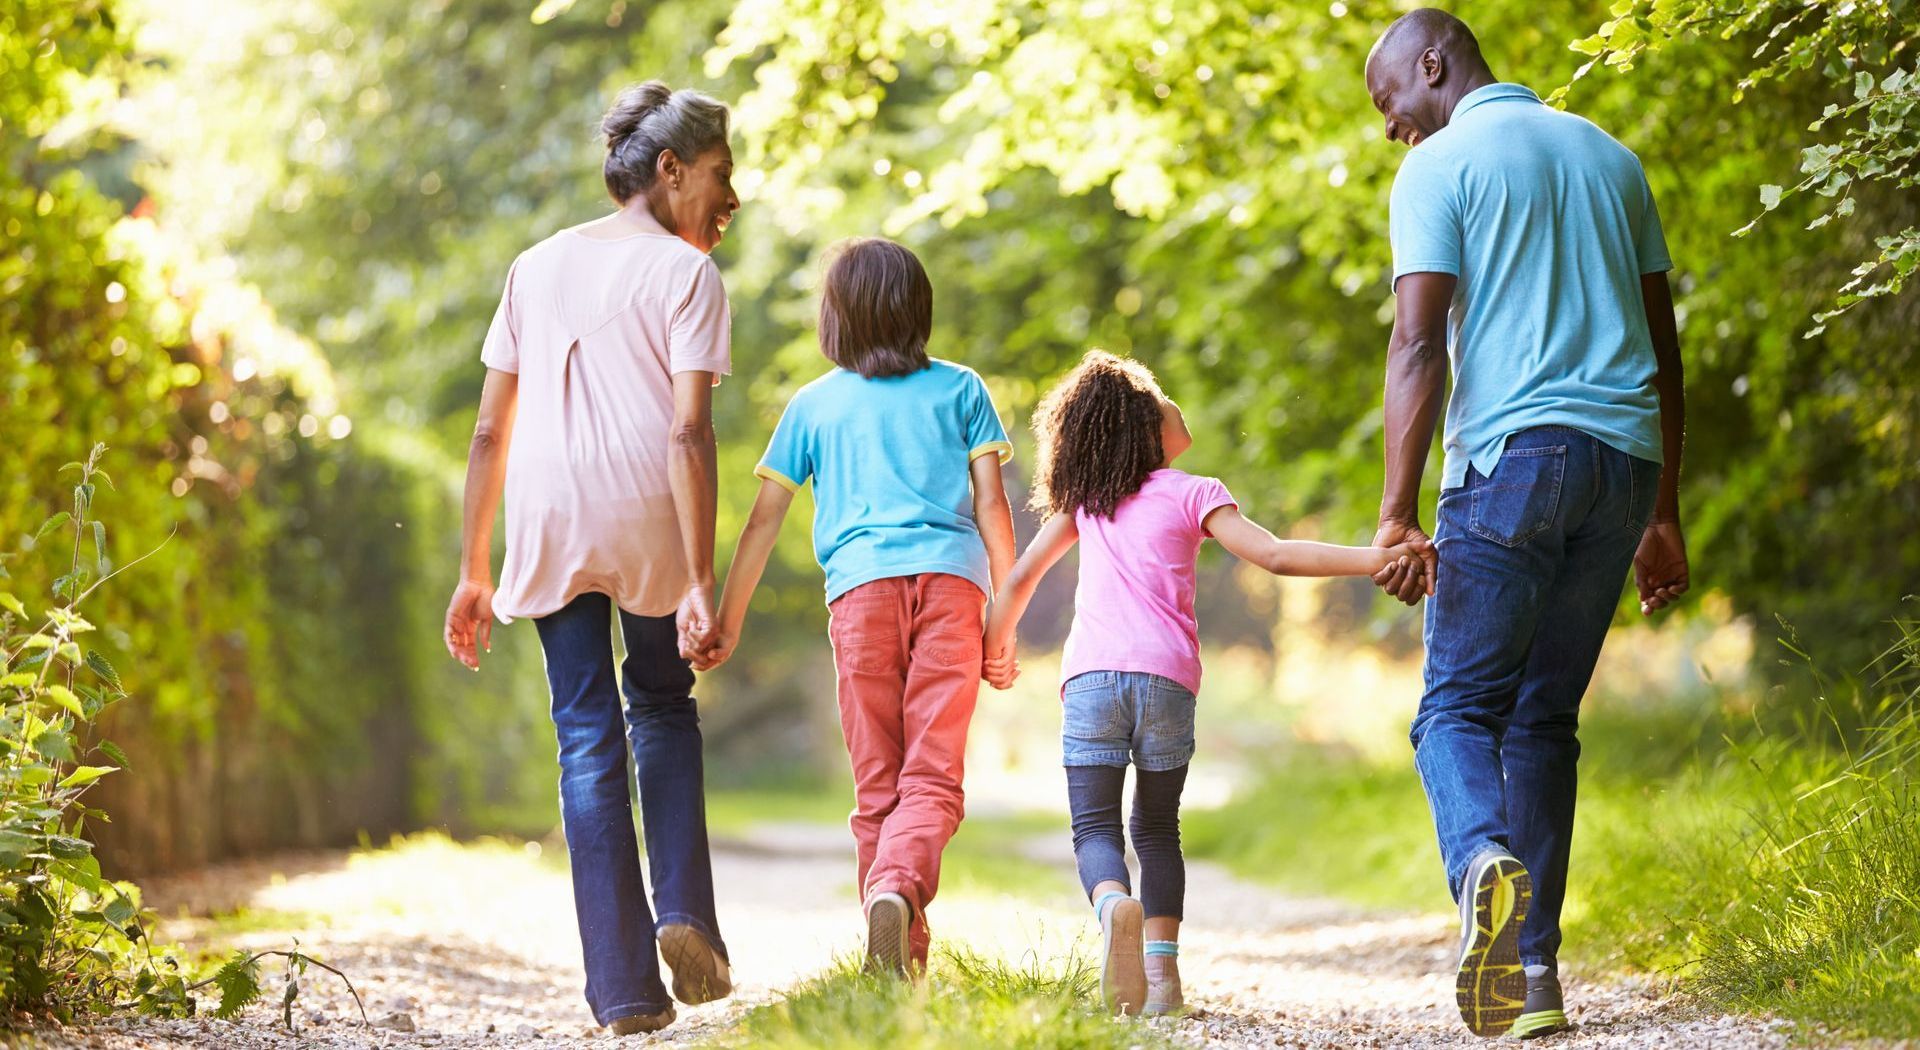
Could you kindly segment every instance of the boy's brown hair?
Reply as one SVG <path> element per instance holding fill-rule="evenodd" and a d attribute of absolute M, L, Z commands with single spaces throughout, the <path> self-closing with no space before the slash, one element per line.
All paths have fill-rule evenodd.
<path fill-rule="evenodd" d="M 823 354 L 834 364 L 869 379 L 907 375 L 930 366 L 925 349 L 931 330 L 932 290 L 926 272 L 914 253 L 897 243 L 879 238 L 856 238 L 838 245 L 824 280 L 817 334 Z"/>
<path fill-rule="evenodd" d="M 1030 503 L 1042 516 L 1083 511 L 1091 516 L 1111 519 L 1119 502 L 1137 492 L 1163 460 L 1161 391 L 1151 372 L 1138 362 L 1095 349 L 1045 395 L 1034 416 L 1039 461 Z"/>

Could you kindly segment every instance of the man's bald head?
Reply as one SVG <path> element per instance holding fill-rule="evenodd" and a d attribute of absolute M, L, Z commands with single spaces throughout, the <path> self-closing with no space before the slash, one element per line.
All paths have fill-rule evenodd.
<path fill-rule="evenodd" d="M 1370 50 L 1365 69 L 1366 87 L 1375 106 L 1387 119 L 1387 137 L 1411 145 L 1445 127 L 1459 98 L 1475 88 L 1495 82 L 1473 33 L 1465 23 L 1448 12 L 1426 7 L 1409 13 L 1390 24 Z"/>

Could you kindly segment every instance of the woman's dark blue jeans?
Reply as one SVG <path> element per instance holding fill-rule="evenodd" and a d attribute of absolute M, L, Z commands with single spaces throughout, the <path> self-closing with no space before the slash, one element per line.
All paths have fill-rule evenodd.
<path fill-rule="evenodd" d="M 585 994 L 597 1022 L 604 1025 L 627 1016 L 657 1013 L 671 1004 L 661 978 L 655 935 L 658 926 L 685 924 L 703 932 L 724 957 L 717 924 L 704 803 L 702 742 L 692 690 L 694 674 L 679 652 L 673 618 L 617 614 L 626 650 L 617 685 L 611 634 L 614 604 L 604 593 L 580 594 L 560 610 L 535 621 L 544 652 L 559 746 L 560 799 L 587 979 Z M 636 770 L 648 863 L 653 885 L 653 909 L 649 907 L 634 828 L 627 759 L 629 742 Z"/>

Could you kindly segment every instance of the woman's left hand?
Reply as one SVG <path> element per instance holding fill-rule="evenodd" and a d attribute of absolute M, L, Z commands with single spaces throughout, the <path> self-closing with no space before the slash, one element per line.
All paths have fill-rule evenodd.
<path fill-rule="evenodd" d="M 444 639 L 451 656 L 471 669 L 478 671 L 480 651 L 490 651 L 490 638 L 494 617 L 491 605 L 496 590 L 491 581 L 466 579 L 459 584 L 451 599 L 446 616 Z"/>

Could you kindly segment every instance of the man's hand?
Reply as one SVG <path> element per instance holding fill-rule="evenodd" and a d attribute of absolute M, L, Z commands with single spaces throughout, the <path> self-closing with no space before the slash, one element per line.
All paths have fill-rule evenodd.
<path fill-rule="evenodd" d="M 1644 532 L 1633 560 L 1634 575 L 1643 615 L 1649 616 L 1677 600 L 1689 589 L 1689 564 L 1680 523 L 1676 520 L 1649 523 Z"/>
<path fill-rule="evenodd" d="M 1010 641 L 1000 646 L 988 650 L 983 661 L 982 677 L 995 689 L 1003 691 L 1011 687 L 1019 675 L 1020 670 L 1017 658 L 1017 645 Z"/>
<path fill-rule="evenodd" d="M 1373 581 L 1390 595 L 1410 606 L 1416 604 L 1422 597 L 1434 594 L 1438 563 L 1437 551 L 1430 538 L 1416 522 L 1397 519 L 1382 519 L 1373 541 L 1375 547 L 1389 548 L 1405 544 L 1410 553 L 1418 557 L 1423 571 L 1414 574 L 1401 570 L 1397 562 L 1389 564 L 1373 577 Z"/>
<path fill-rule="evenodd" d="M 444 628 L 444 641 L 451 656 L 471 669 L 478 671 L 480 651 L 490 651 L 490 637 L 494 619 L 491 603 L 495 593 L 494 584 L 488 580 L 464 579 L 457 587 L 450 601 Z"/>

